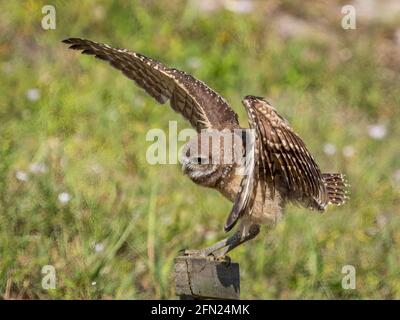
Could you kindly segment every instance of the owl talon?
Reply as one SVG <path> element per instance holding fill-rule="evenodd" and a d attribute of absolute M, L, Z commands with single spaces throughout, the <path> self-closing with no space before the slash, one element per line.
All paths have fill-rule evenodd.
<path fill-rule="evenodd" d="M 231 263 L 231 258 L 229 256 L 224 255 L 220 256 L 214 257 L 216 261 L 225 263 L 229 266 Z"/>
<path fill-rule="evenodd" d="M 184 250 L 180 250 L 179 253 L 180 255 L 187 256 L 196 257 L 205 258 L 207 257 L 206 253 L 202 250 L 190 249 L 182 249 Z"/>

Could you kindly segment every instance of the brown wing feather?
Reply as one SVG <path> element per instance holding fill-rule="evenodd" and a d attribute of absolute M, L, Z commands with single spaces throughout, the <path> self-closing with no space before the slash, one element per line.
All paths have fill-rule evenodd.
<path fill-rule="evenodd" d="M 223 98 L 201 81 L 196 79 L 192 76 L 176 69 L 169 68 L 157 61 L 138 53 L 122 49 L 113 48 L 108 45 L 88 40 L 76 38 L 70 38 L 63 41 L 65 43 L 70 44 L 70 48 L 76 50 L 81 50 L 83 54 L 95 55 L 98 58 L 109 62 L 112 66 L 121 71 L 129 78 L 135 81 L 137 85 L 143 89 L 160 103 L 163 104 L 170 100 L 171 107 L 176 111 L 181 114 L 195 127 L 198 132 L 202 129 L 209 129 L 211 128 L 221 130 L 225 128 L 234 128 L 239 127 L 238 119 L 237 115 Z"/>
<path fill-rule="evenodd" d="M 236 196 L 232 209 L 226 221 L 224 229 L 227 232 L 231 230 L 235 225 L 240 217 L 251 212 L 257 192 L 258 176 L 259 171 L 257 166 L 259 155 L 259 142 L 254 133 L 255 132 L 247 131 L 246 136 L 246 159 L 244 176 L 241 181 L 239 192 Z"/>
<path fill-rule="evenodd" d="M 299 136 L 294 132 L 285 119 L 281 117 L 271 105 L 263 99 L 258 97 L 248 96 L 242 101 L 246 108 L 248 115 L 250 127 L 255 128 L 259 139 L 263 142 L 260 150 L 264 155 L 264 157 L 260 157 L 260 161 L 267 161 L 267 164 L 258 165 L 258 167 L 272 167 L 277 172 L 269 172 L 273 176 L 268 178 L 272 179 L 278 175 L 282 176 L 289 192 L 288 193 L 292 200 L 297 201 L 307 207 L 323 210 L 329 202 L 328 195 L 321 171 Z M 272 183 L 272 188 L 276 188 L 275 183 Z"/>

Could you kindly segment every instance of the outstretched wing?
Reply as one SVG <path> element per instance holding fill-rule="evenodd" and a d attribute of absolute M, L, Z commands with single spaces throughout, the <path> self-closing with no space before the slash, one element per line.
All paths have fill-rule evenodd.
<path fill-rule="evenodd" d="M 124 49 L 113 48 L 107 45 L 88 40 L 76 38 L 70 38 L 63 41 L 63 42 L 71 45 L 70 48 L 76 50 L 81 50 L 83 54 L 95 55 L 97 58 L 108 61 L 112 66 L 121 71 L 129 78 L 135 81 L 137 85 L 143 89 L 160 103 L 163 104 L 170 100 L 171 107 L 176 111 L 184 116 L 199 133 L 202 129 L 214 129 L 221 130 L 225 128 L 234 128 L 239 126 L 237 114 L 233 111 L 225 100 L 218 94 L 201 81 L 186 73 L 173 68 L 169 68 L 157 61 L 140 54 Z"/>
<path fill-rule="evenodd" d="M 328 194 L 321 171 L 303 141 L 293 130 L 285 119 L 279 115 L 275 109 L 265 100 L 258 97 L 248 96 L 244 98 L 243 103 L 247 111 L 250 127 L 255 129 L 257 137 L 259 141 L 258 173 L 260 178 L 260 187 L 265 189 L 268 184 L 273 194 L 275 192 L 277 179 L 282 180 L 288 191 L 288 195 L 291 200 L 298 202 L 307 207 L 320 210 L 324 210 L 329 202 Z"/>
<path fill-rule="evenodd" d="M 327 185 L 319 168 L 300 137 L 296 134 L 285 119 L 279 115 L 269 103 L 260 97 L 248 96 L 242 100 L 248 115 L 250 128 L 255 130 L 255 137 L 253 147 L 250 152 L 254 156 L 246 157 L 246 173 L 242 179 L 241 184 L 232 209 L 225 226 L 225 231 L 230 231 L 242 215 L 251 214 L 254 201 L 259 189 L 264 200 L 266 195 L 266 188 L 269 188 L 270 193 L 273 197 L 278 184 L 283 185 L 288 192 L 288 198 L 310 208 L 324 210 L 330 200 Z M 335 182 L 333 189 L 335 196 L 334 200 L 339 201 L 344 194 L 339 192 L 341 186 Z M 249 152 L 246 147 L 246 154 Z"/>

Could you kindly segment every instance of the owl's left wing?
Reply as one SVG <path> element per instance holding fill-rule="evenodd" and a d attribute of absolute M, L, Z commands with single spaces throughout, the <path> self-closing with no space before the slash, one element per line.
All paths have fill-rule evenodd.
<path fill-rule="evenodd" d="M 271 189 L 275 190 L 275 178 L 279 176 L 282 178 L 294 200 L 298 200 L 305 206 L 321 210 L 328 204 L 329 200 L 322 174 L 319 167 L 310 153 L 302 139 L 298 136 L 283 117 L 279 115 L 275 109 L 265 100 L 258 97 L 248 96 L 242 101 L 246 108 L 249 120 L 250 126 L 256 130 L 257 136 L 260 141 L 259 148 L 259 166 L 261 179 L 266 181 L 271 180 Z"/>

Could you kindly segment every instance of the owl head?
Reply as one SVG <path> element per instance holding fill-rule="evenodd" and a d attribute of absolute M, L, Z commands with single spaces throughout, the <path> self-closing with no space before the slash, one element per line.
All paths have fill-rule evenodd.
<path fill-rule="evenodd" d="M 181 157 L 182 169 L 183 173 L 189 177 L 194 182 L 203 186 L 214 187 L 220 181 L 223 176 L 227 172 L 227 168 L 231 168 L 237 164 L 242 154 L 242 142 L 241 137 L 231 131 L 227 131 L 207 130 L 202 132 L 190 140 L 184 147 Z"/>

